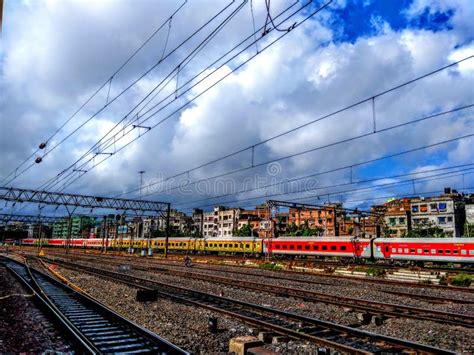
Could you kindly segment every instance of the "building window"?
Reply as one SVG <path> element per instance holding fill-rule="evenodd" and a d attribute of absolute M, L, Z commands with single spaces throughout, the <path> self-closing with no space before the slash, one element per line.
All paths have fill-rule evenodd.
<path fill-rule="evenodd" d="M 439 203 L 439 210 L 440 210 L 442 211 L 447 209 L 447 204 L 445 203 Z"/>
<path fill-rule="evenodd" d="M 412 212 L 418 212 L 418 207 L 419 206 L 416 205 L 412 206 Z"/>
<path fill-rule="evenodd" d="M 390 219 L 389 217 L 389 223 L 392 227 L 393 226 L 396 224 L 396 218 L 391 217 Z"/>
<path fill-rule="evenodd" d="M 438 217 L 438 220 L 439 224 L 446 224 L 446 217 Z"/>
<path fill-rule="evenodd" d="M 404 217 L 400 217 L 399 220 L 399 224 L 403 225 L 407 222 L 406 221 Z"/>
<path fill-rule="evenodd" d="M 428 208 L 426 204 L 422 205 L 420 205 L 420 212 L 427 212 L 428 210 Z"/>
<path fill-rule="evenodd" d="M 448 216 L 447 219 L 448 222 L 452 222 L 453 221 L 453 217 L 452 216 Z"/>
<path fill-rule="evenodd" d="M 438 205 L 436 203 L 432 203 L 431 205 L 430 203 L 430 207 L 431 211 L 437 211 L 438 209 Z"/>

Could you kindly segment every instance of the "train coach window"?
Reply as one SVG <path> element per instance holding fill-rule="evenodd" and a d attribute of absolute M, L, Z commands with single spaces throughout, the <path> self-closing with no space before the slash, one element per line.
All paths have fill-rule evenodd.
<path fill-rule="evenodd" d="M 469 255 L 474 255 L 474 250 L 469 250 Z"/>
<path fill-rule="evenodd" d="M 467 255 L 467 250 L 461 250 L 461 254 L 463 255 Z"/>
<path fill-rule="evenodd" d="M 436 249 L 431 249 L 431 254 L 436 254 Z"/>
<path fill-rule="evenodd" d="M 327 246 L 325 244 L 323 247 L 322 245 L 322 250 L 327 250 Z"/>
<path fill-rule="evenodd" d="M 417 253 L 421 254 L 422 253 L 422 249 L 417 249 Z"/>
<path fill-rule="evenodd" d="M 385 246 L 385 252 L 389 252 L 389 246 Z"/>
<path fill-rule="evenodd" d="M 438 250 L 438 254 L 443 254 L 444 251 L 440 249 Z"/>
<path fill-rule="evenodd" d="M 396 253 L 396 248 L 392 248 L 392 253 Z"/>
<path fill-rule="evenodd" d="M 222 247 L 222 243 L 219 243 L 219 247 Z"/>
<path fill-rule="evenodd" d="M 275 247 L 276 249 L 280 249 L 280 244 L 276 244 Z"/>
<path fill-rule="evenodd" d="M 337 249 L 336 246 L 331 246 L 331 250 L 334 251 Z"/>
<path fill-rule="evenodd" d="M 404 251 L 404 253 L 409 253 L 409 249 L 407 248 L 405 248 Z"/>
<path fill-rule="evenodd" d="M 245 244 L 246 249 L 247 248 L 250 248 L 250 244 Z"/>
<path fill-rule="evenodd" d="M 346 246 L 341 246 L 340 249 L 342 251 L 346 251 Z"/>
<path fill-rule="evenodd" d="M 239 246 L 238 243 L 235 243 L 234 246 L 236 248 L 240 247 Z"/>
<path fill-rule="evenodd" d="M 415 253 L 415 249 L 410 249 L 410 253 Z"/>
<path fill-rule="evenodd" d="M 294 245 L 290 245 L 290 249 L 294 249 Z"/>
<path fill-rule="evenodd" d="M 458 250 L 453 250 L 453 254 L 458 254 Z"/>
<path fill-rule="evenodd" d="M 300 246 L 299 244 L 297 247 L 298 250 L 301 250 L 302 248 L 301 244 Z"/>
<path fill-rule="evenodd" d="M 451 250 L 446 250 L 446 254 L 451 254 Z"/>
<path fill-rule="evenodd" d="M 403 249 L 402 248 L 398 248 L 398 253 L 402 253 L 403 251 Z"/>
<path fill-rule="evenodd" d="M 313 250 L 319 250 L 319 246 L 318 245 L 314 245 L 313 248 Z"/>
<path fill-rule="evenodd" d="M 282 248 L 283 246 L 283 249 L 287 249 L 287 245 L 283 244 Z"/>
<path fill-rule="evenodd" d="M 429 250 L 428 249 L 424 249 L 424 253 L 429 253 Z"/>
<path fill-rule="evenodd" d="M 310 246 L 308 244 L 306 247 L 305 245 L 305 250 L 310 250 Z"/>
<path fill-rule="evenodd" d="M 227 248 L 227 244 L 224 244 L 224 247 Z"/>

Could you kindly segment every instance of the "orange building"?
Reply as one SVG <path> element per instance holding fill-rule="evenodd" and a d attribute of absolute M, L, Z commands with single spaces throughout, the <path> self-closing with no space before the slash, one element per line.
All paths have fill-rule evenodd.
<path fill-rule="evenodd" d="M 306 225 L 312 229 L 321 229 L 323 235 L 335 236 L 339 235 L 339 222 L 343 215 L 340 209 L 342 204 L 329 204 L 320 208 L 289 208 L 288 225 L 295 225 L 299 227 Z"/>

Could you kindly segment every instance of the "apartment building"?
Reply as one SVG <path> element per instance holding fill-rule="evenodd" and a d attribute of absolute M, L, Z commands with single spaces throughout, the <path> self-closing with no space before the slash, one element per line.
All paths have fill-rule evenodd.
<path fill-rule="evenodd" d="M 447 237 L 462 237 L 465 217 L 465 210 L 462 201 L 463 200 L 462 195 L 458 194 L 455 190 L 451 190 L 450 188 L 446 188 L 443 195 L 436 197 L 419 197 L 411 199 L 411 219 L 412 227 L 414 228 L 425 225 L 432 224 L 441 228 Z"/>
<path fill-rule="evenodd" d="M 91 217 L 83 216 L 75 216 L 71 218 L 65 218 L 53 224 L 53 230 L 52 237 L 61 239 L 62 238 L 68 238 L 69 222 L 71 220 L 70 227 L 71 227 L 70 234 L 70 238 L 81 238 L 84 229 L 89 229 L 96 225 L 96 219 Z"/>
<path fill-rule="evenodd" d="M 288 225 L 293 225 L 300 227 L 306 224 L 312 229 L 321 229 L 321 235 L 329 236 L 330 235 L 335 236 L 339 235 L 339 220 L 343 215 L 341 211 L 342 204 L 338 203 L 331 203 L 319 208 L 304 209 L 300 208 L 289 208 Z"/>
<path fill-rule="evenodd" d="M 385 226 L 383 234 L 384 237 L 402 237 L 406 236 L 411 229 L 411 202 L 410 198 L 402 198 L 400 199 L 393 199 L 388 201 L 384 204 L 386 208 L 384 218 L 384 226 Z"/>

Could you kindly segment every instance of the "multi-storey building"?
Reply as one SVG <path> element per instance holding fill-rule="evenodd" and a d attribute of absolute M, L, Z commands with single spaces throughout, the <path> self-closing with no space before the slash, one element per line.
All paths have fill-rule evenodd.
<path fill-rule="evenodd" d="M 443 195 L 436 197 L 419 197 L 411 199 L 411 215 L 412 227 L 414 228 L 431 224 L 440 228 L 441 228 L 447 237 L 460 237 L 463 233 L 465 214 L 464 207 L 462 201 L 462 195 L 458 194 L 454 189 L 452 192 L 450 188 L 446 188 Z"/>
<path fill-rule="evenodd" d="M 240 214 L 243 209 L 235 208 L 228 208 L 221 206 L 216 206 L 212 212 L 207 212 L 203 213 L 203 237 L 224 237 L 233 236 L 238 228 L 238 223 Z"/>
<path fill-rule="evenodd" d="M 410 198 L 402 198 L 390 200 L 385 203 L 386 208 L 384 218 L 384 237 L 402 237 L 406 236 L 411 229 L 411 202 Z"/>
<path fill-rule="evenodd" d="M 69 218 L 65 218 L 53 224 L 53 232 L 52 234 L 53 238 L 68 238 L 69 223 L 70 225 L 70 238 L 81 238 L 83 229 L 87 227 L 96 226 L 96 219 L 91 217 L 83 216 L 75 216 L 70 219 Z"/>
<path fill-rule="evenodd" d="M 331 204 L 326 204 L 325 206 L 318 208 L 305 209 L 301 208 L 290 208 L 289 210 L 288 225 L 293 225 L 300 227 L 307 224 L 308 227 L 312 229 L 319 229 L 321 235 L 330 236 L 335 236 L 339 235 L 339 221 L 343 215 L 341 211 L 342 204 L 338 203 Z"/>
<path fill-rule="evenodd" d="M 191 230 L 193 234 L 199 236 L 203 236 L 204 228 L 204 213 L 202 209 L 193 209 L 192 216 L 192 226 Z"/>

